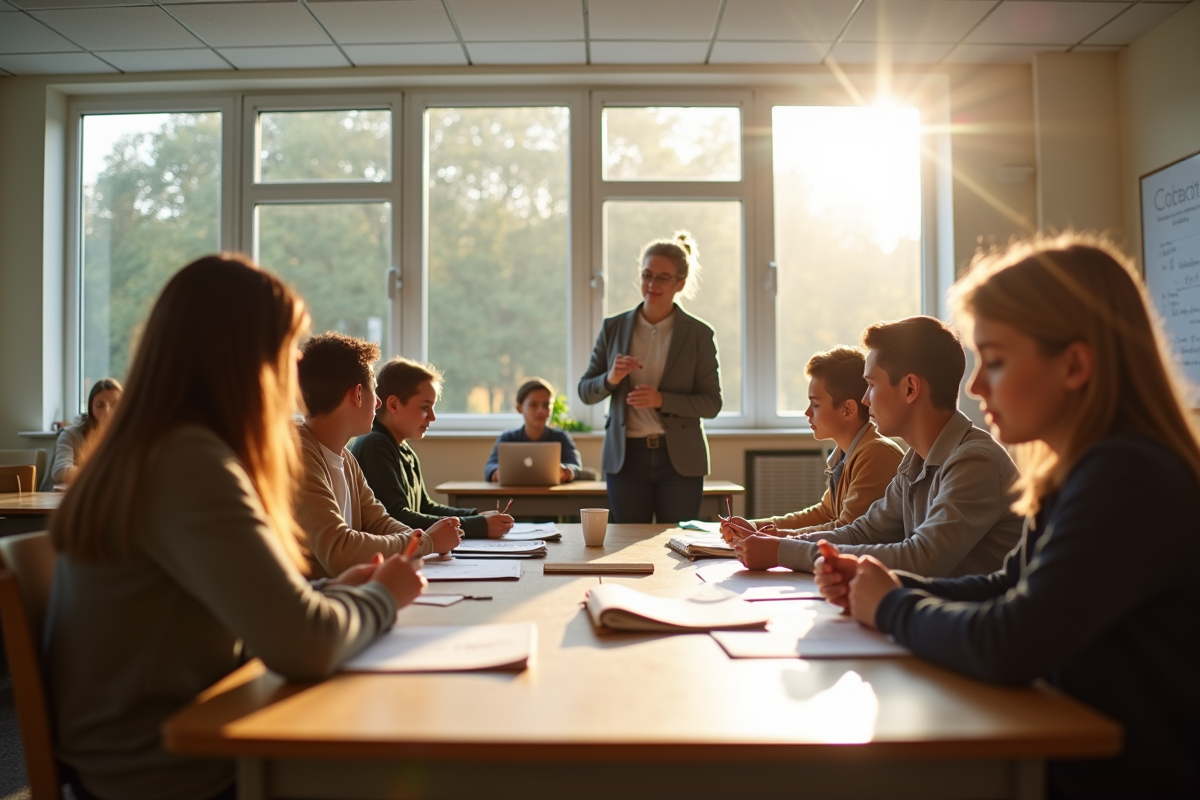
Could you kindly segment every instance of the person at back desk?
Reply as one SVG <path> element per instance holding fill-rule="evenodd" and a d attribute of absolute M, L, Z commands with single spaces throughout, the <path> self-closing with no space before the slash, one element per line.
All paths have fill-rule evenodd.
<path fill-rule="evenodd" d="M 516 397 L 516 407 L 524 419 L 524 424 L 501 434 L 494 446 L 484 471 L 485 481 L 499 482 L 499 444 L 509 442 L 558 442 L 561 446 L 560 483 L 566 483 L 575 479 L 582 468 L 580 454 L 568 432 L 547 426 L 554 403 L 554 390 L 551 384 L 542 378 L 531 378 L 519 388 Z"/>
<path fill-rule="evenodd" d="M 512 527 L 514 520 L 508 514 L 493 510 L 478 513 L 472 508 L 457 508 L 435 503 L 429 496 L 423 480 L 419 458 L 406 440 L 422 438 L 436 417 L 434 406 L 439 398 L 443 377 L 435 367 L 396 356 L 387 362 L 379 372 L 378 389 L 381 401 L 369 434 L 358 438 L 350 449 L 361 465 L 367 481 L 391 516 L 409 525 L 421 527 L 437 524 L 443 518 L 458 517 L 466 539 L 499 538 Z"/>

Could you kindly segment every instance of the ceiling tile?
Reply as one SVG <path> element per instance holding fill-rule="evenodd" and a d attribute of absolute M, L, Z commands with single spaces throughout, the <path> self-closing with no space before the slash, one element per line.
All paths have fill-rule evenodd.
<path fill-rule="evenodd" d="M 1125 45 L 1130 44 L 1157 26 L 1180 9 L 1184 8 L 1187 3 L 1164 3 L 1142 2 L 1131 7 L 1124 13 L 1114 19 L 1098 32 L 1086 40 L 1086 44 L 1097 45 Z"/>
<path fill-rule="evenodd" d="M 580 40 L 584 38 L 582 2 L 567 0 L 448 0 L 448 5 L 460 32 L 466 41 L 488 42 L 509 41 L 547 41 Z"/>
<path fill-rule="evenodd" d="M 855 0 L 728 0 L 721 22 L 717 39 L 732 41 L 802 41 L 817 42 L 834 40 L 841 31 L 855 6 Z"/>
<path fill-rule="evenodd" d="M 182 47 L 195 47 L 201 44 L 190 32 L 159 7 L 132 7 L 128 8 L 99 8 L 32 12 L 35 17 L 88 50 L 130 50 L 148 47 L 159 49 Z"/>
<path fill-rule="evenodd" d="M 466 57 L 462 48 L 458 43 L 446 43 L 442 44 L 398 44 L 366 45 L 345 45 L 343 48 L 349 58 L 358 66 L 458 65 L 467 65 Z"/>
<path fill-rule="evenodd" d="M 589 36 L 593 40 L 638 40 L 642 41 L 671 40 L 707 41 L 711 39 L 717 20 L 721 0 L 589 0 L 588 7 Z"/>
<path fill-rule="evenodd" d="M 154 5 L 153 0 L 11 0 L 12 5 L 29 10 L 39 10 L 63 8 L 79 8 L 105 6 L 145 6 Z"/>
<path fill-rule="evenodd" d="M 0 0 L 0 11 L 6 11 L 13 10 L 17 7 L 11 5 L 3 0 Z"/>
<path fill-rule="evenodd" d="M 631 41 L 592 41 L 590 46 L 591 64 L 701 64 L 705 61 L 709 45 L 709 41 L 693 42 L 677 42 L 656 40 L 639 42 Z"/>
<path fill-rule="evenodd" d="M 499 64 L 514 65 L 537 64 L 586 64 L 586 51 L 583 41 L 577 42 L 504 42 L 470 43 L 466 44 L 473 64 Z"/>
<path fill-rule="evenodd" d="M 213 47 L 234 47 L 238 46 L 257 47 L 291 45 L 328 45 L 329 38 L 303 6 L 297 3 L 255 3 L 234 4 L 222 3 L 173 5 L 170 10 L 192 31 Z"/>
<path fill-rule="evenodd" d="M 20 13 L 5 12 L 0 20 L 0 53 L 28 53 L 77 51 L 81 49 L 53 31 L 37 20 Z"/>
<path fill-rule="evenodd" d="M 16 75 L 107 73 L 114 73 L 118 71 L 89 53 L 57 53 L 47 54 L 0 55 L 0 67 Z"/>
<path fill-rule="evenodd" d="M 833 57 L 841 64 L 877 64 L 883 59 L 895 64 L 935 64 L 955 46 L 950 43 L 909 43 L 905 42 L 887 43 L 853 43 L 843 42 L 836 45 L 833 51 Z"/>
<path fill-rule="evenodd" d="M 1085 44 L 1077 46 L 1070 51 L 1074 53 L 1108 53 L 1119 52 L 1125 49 L 1125 45 L 1092 45 Z"/>
<path fill-rule="evenodd" d="M 1064 52 L 1067 46 L 1029 45 L 981 45 L 963 44 L 957 46 L 941 63 L 946 64 L 1031 64 L 1034 55 L 1040 52 Z"/>
<path fill-rule="evenodd" d="M 995 0 L 889 0 L 885 3 L 880 0 L 865 0 L 848 27 L 843 41 L 866 42 L 883 41 L 956 43 L 995 6 Z"/>
<path fill-rule="evenodd" d="M 400 3 L 393 0 L 341 0 L 334 2 L 309 2 L 308 6 L 338 43 L 345 44 L 421 43 L 430 42 L 457 42 L 457 37 L 441 2 L 437 0 L 406 0 Z"/>
<path fill-rule="evenodd" d="M 211 50 L 206 48 L 192 49 L 120 51 L 100 52 L 100 56 L 124 72 L 157 72 L 219 70 L 231 70 L 230 65 Z"/>
<path fill-rule="evenodd" d="M 308 68 L 349 67 L 351 65 L 335 46 L 299 46 L 228 48 L 222 48 L 217 51 L 240 70 L 256 69 Z"/>
<path fill-rule="evenodd" d="M 716 41 L 709 62 L 711 64 L 815 64 L 820 62 L 830 47 L 831 42 L 734 42 Z"/>
<path fill-rule="evenodd" d="M 1045 44 L 1074 45 L 1128 7 L 1127 3 L 1045 0 L 1009 0 L 1001 5 L 965 38 L 966 43 L 1030 45 Z"/>

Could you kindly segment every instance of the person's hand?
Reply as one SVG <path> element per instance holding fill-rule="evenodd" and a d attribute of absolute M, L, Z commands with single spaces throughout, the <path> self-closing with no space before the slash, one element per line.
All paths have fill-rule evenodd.
<path fill-rule="evenodd" d="M 574 480 L 575 474 L 571 468 L 565 465 L 560 465 L 560 483 L 568 483 Z"/>
<path fill-rule="evenodd" d="M 605 380 L 609 385 L 614 386 L 618 384 L 635 369 L 640 369 L 644 366 L 641 361 L 633 356 L 623 355 L 617 355 L 613 364 L 606 376 Z"/>
<path fill-rule="evenodd" d="M 398 554 L 394 554 L 377 566 L 370 580 L 382 584 L 391 594 L 395 601 L 397 608 L 401 608 L 413 602 L 423 591 L 429 583 L 420 571 L 423 561 L 419 559 L 409 560 Z"/>
<path fill-rule="evenodd" d="M 486 511 L 481 514 L 487 521 L 487 534 L 489 539 L 497 539 L 501 537 L 512 528 L 514 521 L 513 517 L 507 514 L 497 511 Z"/>
<path fill-rule="evenodd" d="M 370 580 L 379 566 L 384 560 L 383 554 L 376 552 L 369 561 L 350 567 L 339 575 L 327 581 L 325 586 L 360 586 Z"/>
<path fill-rule="evenodd" d="M 758 534 L 753 534 L 733 543 L 733 547 L 740 561 L 750 570 L 766 570 L 778 565 L 778 552 L 780 541 L 777 537 Z"/>
<path fill-rule="evenodd" d="M 817 544 L 821 554 L 814 563 L 814 578 L 819 591 L 827 601 L 848 611 L 849 607 L 849 586 L 858 568 L 858 559 L 853 556 L 839 554 L 835 546 L 823 539 Z"/>
<path fill-rule="evenodd" d="M 884 596 L 892 590 L 902 586 L 899 578 L 874 557 L 869 555 L 859 557 L 856 573 L 849 585 L 850 614 L 861 624 L 872 629 L 876 629 L 875 618 L 878 607 Z"/>
<path fill-rule="evenodd" d="M 429 527 L 425 534 L 431 538 L 433 552 L 440 554 L 448 553 L 461 542 L 463 535 L 460 518 L 456 517 L 444 517 Z"/>
<path fill-rule="evenodd" d="M 493 472 L 489 480 L 494 483 L 499 483 L 499 475 L 498 469 Z"/>
<path fill-rule="evenodd" d="M 721 518 L 721 524 L 719 530 L 723 538 L 727 543 L 732 544 L 754 533 L 756 529 L 754 524 L 744 518 L 737 516 L 729 516 L 731 517 Z"/>
<path fill-rule="evenodd" d="M 663 396 L 656 388 L 646 385 L 640 385 L 631 390 L 626 396 L 626 403 L 633 408 L 661 408 L 663 403 Z"/>

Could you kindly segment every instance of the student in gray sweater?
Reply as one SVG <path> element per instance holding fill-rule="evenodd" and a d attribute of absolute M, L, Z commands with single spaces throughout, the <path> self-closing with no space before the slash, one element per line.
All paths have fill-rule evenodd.
<path fill-rule="evenodd" d="M 160 734 L 164 720 L 251 656 L 290 679 L 323 678 L 394 624 L 397 609 L 413 601 L 426 584 L 417 567 L 402 557 L 378 558 L 313 586 L 303 576 L 305 564 L 291 510 L 299 457 L 290 413 L 297 403 L 296 343 L 309 324 L 303 301 L 275 277 L 238 258 L 210 256 L 185 267 L 167 284 L 151 314 L 129 376 L 125 395 L 107 434 L 52 520 L 51 535 L 58 556 L 47 618 L 45 656 L 58 760 L 77 799 L 135 800 L 233 798 L 233 760 L 183 757 L 166 752 Z"/>

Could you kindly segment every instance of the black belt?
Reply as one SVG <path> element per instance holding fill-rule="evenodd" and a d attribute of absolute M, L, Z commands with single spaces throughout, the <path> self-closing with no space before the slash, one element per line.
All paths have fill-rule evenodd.
<path fill-rule="evenodd" d="M 661 434 L 654 434 L 644 437 L 630 437 L 631 440 L 637 442 L 644 442 L 646 449 L 658 449 L 665 446 L 665 435 Z"/>

